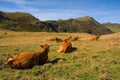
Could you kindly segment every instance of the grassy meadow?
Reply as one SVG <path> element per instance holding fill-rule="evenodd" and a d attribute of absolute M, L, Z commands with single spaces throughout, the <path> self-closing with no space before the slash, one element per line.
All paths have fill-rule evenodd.
<path fill-rule="evenodd" d="M 59 33 L 39 32 L 17 32 L 2 30 L 0 30 L 0 65 L 2 65 L 8 58 L 8 53 L 13 55 L 26 51 L 31 52 L 41 49 L 40 46 L 41 45 L 46 43 L 50 45 L 50 50 L 48 55 L 49 57 L 50 62 L 45 64 L 42 66 L 35 66 L 31 69 L 23 69 L 25 70 L 19 69 L 15 69 L 7 68 L 0 70 L 0 80 L 120 80 L 120 33 L 109 34 L 107 35 L 102 35 L 98 41 L 88 41 L 87 38 L 92 35 L 84 33 Z M 69 53 L 58 53 L 57 51 L 59 47 L 59 45 L 63 42 L 48 41 L 49 38 L 55 37 L 64 38 L 71 36 L 77 36 L 82 37 L 77 41 L 72 41 L 73 48 L 74 47 L 78 49 L 73 52 Z M 115 41 L 112 40 L 116 39 L 115 40 Z"/>

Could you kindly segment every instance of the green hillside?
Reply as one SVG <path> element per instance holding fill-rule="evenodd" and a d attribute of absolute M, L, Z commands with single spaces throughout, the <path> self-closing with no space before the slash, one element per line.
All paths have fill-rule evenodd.
<path fill-rule="evenodd" d="M 93 18 L 88 16 L 80 18 L 72 19 L 65 20 L 61 20 L 51 21 L 53 20 L 41 21 L 39 20 L 30 14 L 29 13 L 15 12 L 14 13 L 10 12 L 9 13 L 7 12 L 0 12 L 0 28 L 9 29 L 9 30 L 18 31 L 38 31 L 42 32 L 40 31 L 49 32 L 78 32 L 82 33 L 81 32 L 93 34 L 108 34 L 113 32 L 111 31 L 107 28 L 98 22 Z"/>
<path fill-rule="evenodd" d="M 31 15 L 27 13 L 15 12 L 15 13 L 1 12 L 0 13 L 0 27 L 3 28 L 16 31 L 38 31 L 39 29 L 39 25 L 36 23 L 40 23 L 38 22 L 40 21 Z"/>
<path fill-rule="evenodd" d="M 94 19 L 92 17 L 86 16 L 84 17 L 79 18 L 75 19 L 71 19 L 67 20 L 63 21 L 65 20 L 59 21 L 58 20 L 59 29 L 62 29 L 63 31 L 64 28 L 69 31 L 74 32 L 84 32 L 92 34 L 99 34 L 97 33 L 103 34 L 107 34 L 112 32 L 110 30 L 106 28 Z"/>
<path fill-rule="evenodd" d="M 111 30 L 111 31 L 116 32 L 120 32 L 120 24 L 114 23 L 107 23 L 103 24 L 103 25 Z"/>

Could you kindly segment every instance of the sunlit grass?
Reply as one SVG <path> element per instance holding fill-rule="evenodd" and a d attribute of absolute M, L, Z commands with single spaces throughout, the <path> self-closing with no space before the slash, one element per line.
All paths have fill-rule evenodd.
<path fill-rule="evenodd" d="M 0 70 L 0 79 L 5 80 L 99 80 L 103 79 L 107 80 L 119 80 L 120 78 L 120 56 L 120 40 L 119 40 L 116 42 L 112 42 L 111 38 L 112 39 L 115 38 L 115 34 L 118 37 L 120 37 L 119 33 L 108 35 L 101 36 L 100 40 L 96 41 L 87 41 L 87 37 L 91 35 L 87 34 L 81 33 L 56 33 L 36 32 L 7 32 L 7 34 L 5 36 L 2 31 L 0 35 L 0 64 L 3 64 L 8 59 L 8 55 L 7 54 L 9 53 L 13 55 L 26 51 L 31 52 L 41 49 L 40 46 L 41 45 L 46 43 L 50 45 L 49 60 L 50 62 L 45 64 L 42 66 L 35 66 L 31 69 L 26 69 L 24 70 L 7 68 Z M 78 48 L 74 52 L 66 54 L 62 53 L 58 53 L 57 50 L 58 49 L 61 42 L 59 43 L 52 41 L 47 41 L 49 38 L 57 36 L 57 37 L 64 38 L 70 36 L 72 36 L 70 35 L 82 37 L 78 40 L 80 41 L 73 41 L 72 44 L 74 45 L 72 46 Z"/>

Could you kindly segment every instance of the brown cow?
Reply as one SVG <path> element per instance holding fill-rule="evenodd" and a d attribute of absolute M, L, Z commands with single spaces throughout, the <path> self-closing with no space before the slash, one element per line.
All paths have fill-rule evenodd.
<path fill-rule="evenodd" d="M 79 37 L 78 36 L 74 37 L 75 36 L 71 36 L 63 40 L 75 41 L 79 39 Z"/>
<path fill-rule="evenodd" d="M 71 36 L 70 39 L 70 41 L 75 41 L 79 39 L 77 35 L 76 37 Z"/>
<path fill-rule="evenodd" d="M 7 32 L 4 32 L 4 35 L 7 35 Z"/>
<path fill-rule="evenodd" d="M 120 38 L 118 37 L 116 38 L 115 38 L 111 41 L 114 42 L 118 42 L 119 39 L 120 41 Z"/>
<path fill-rule="evenodd" d="M 48 40 L 51 41 L 62 42 L 63 40 L 57 37 L 54 37 Z"/>
<path fill-rule="evenodd" d="M 88 37 L 88 40 L 91 41 L 98 40 L 99 39 L 101 35 L 99 34 L 100 35 Z"/>
<path fill-rule="evenodd" d="M 58 52 L 60 53 L 61 52 L 68 53 L 73 51 L 73 49 L 72 45 L 70 41 L 66 39 L 67 40 L 63 40 L 65 41 L 60 45 Z"/>
<path fill-rule="evenodd" d="M 17 68 L 22 69 L 24 69 L 33 67 L 35 65 L 42 65 L 47 62 L 48 59 L 49 45 L 45 44 L 46 45 L 41 45 L 41 46 L 43 49 L 39 51 L 33 52 L 23 52 L 14 56 L 10 56 L 10 57 L 6 63 L 7 66 L 8 64 L 11 68 L 15 69 L 13 68 L 19 69 Z"/>

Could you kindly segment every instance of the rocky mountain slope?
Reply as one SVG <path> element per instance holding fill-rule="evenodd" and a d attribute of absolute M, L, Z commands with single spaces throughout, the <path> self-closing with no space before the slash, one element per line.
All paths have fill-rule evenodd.
<path fill-rule="evenodd" d="M 55 32 L 75 32 L 95 34 L 108 34 L 113 32 L 111 30 L 107 28 L 103 25 L 96 21 L 94 18 L 87 16 L 80 18 L 73 19 L 63 20 L 53 20 L 41 21 L 30 14 L 29 13 L 15 12 L 10 13 L 6 12 L 0 12 L 0 28 L 1 28 L 17 31 L 40 31 Z"/>

